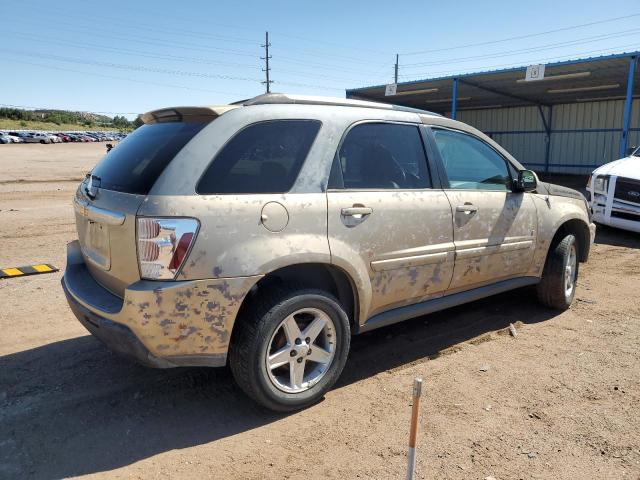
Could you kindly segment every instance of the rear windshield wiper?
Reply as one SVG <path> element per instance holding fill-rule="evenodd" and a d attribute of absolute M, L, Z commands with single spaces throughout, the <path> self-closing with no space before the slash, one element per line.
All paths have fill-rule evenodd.
<path fill-rule="evenodd" d="M 86 177 L 88 181 L 85 186 L 84 190 L 86 194 L 90 199 L 94 200 L 96 197 L 101 184 L 101 180 L 100 177 L 88 173 Z"/>

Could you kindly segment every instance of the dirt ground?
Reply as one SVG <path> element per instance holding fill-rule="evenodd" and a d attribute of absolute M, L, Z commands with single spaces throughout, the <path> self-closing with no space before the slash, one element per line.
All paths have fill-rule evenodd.
<path fill-rule="evenodd" d="M 587 479 L 640 479 L 640 236 L 601 227 L 588 264 L 582 265 L 576 300 L 572 309 L 559 315 L 538 305 L 528 289 L 515 291 L 355 337 L 350 358 L 339 384 L 317 405 L 292 415 L 271 414 L 255 406 L 233 384 L 229 370 L 194 369 L 152 370 L 119 359 L 88 334 L 67 308 L 60 285 L 61 273 L 0 281 L 0 478 L 57 478 L 83 476 L 107 478 L 364 479 L 404 478 L 413 377 L 420 375 L 425 379 L 418 448 L 417 477 L 424 479 Z M 103 153 L 105 144 L 0 145 L 0 268 L 45 262 L 64 268 L 66 243 L 75 237 L 71 198 L 78 181 Z M 519 334 L 512 338 L 506 329 L 513 321 Z"/>

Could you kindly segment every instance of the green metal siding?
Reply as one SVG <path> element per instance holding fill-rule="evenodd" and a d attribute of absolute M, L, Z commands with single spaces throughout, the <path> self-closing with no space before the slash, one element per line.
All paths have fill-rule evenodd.
<path fill-rule="evenodd" d="M 624 99 L 554 105 L 551 126 L 551 142 L 549 161 L 551 172 L 584 174 L 592 171 L 595 165 L 601 165 L 617 159 L 623 121 Z M 540 171 L 544 170 L 546 143 L 545 127 L 536 106 L 467 110 L 458 110 L 457 119 L 474 126 L 489 135 L 504 147 L 522 163 Z M 640 144 L 640 99 L 633 100 L 629 140 L 629 146 Z M 549 109 L 543 108 L 546 116 Z"/>

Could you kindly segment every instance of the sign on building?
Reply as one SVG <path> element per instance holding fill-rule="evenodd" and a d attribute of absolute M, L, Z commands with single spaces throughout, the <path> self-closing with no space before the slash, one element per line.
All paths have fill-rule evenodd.
<path fill-rule="evenodd" d="M 545 66 L 544 64 L 537 64 L 535 65 L 529 65 L 526 70 L 525 81 L 533 81 L 540 80 L 544 78 Z"/>
<path fill-rule="evenodd" d="M 397 84 L 393 83 L 395 84 L 390 84 L 386 85 L 385 92 L 385 96 L 395 96 L 397 91 Z"/>

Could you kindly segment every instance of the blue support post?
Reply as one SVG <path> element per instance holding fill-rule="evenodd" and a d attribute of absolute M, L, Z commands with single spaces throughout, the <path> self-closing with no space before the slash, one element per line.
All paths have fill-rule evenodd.
<path fill-rule="evenodd" d="M 549 116 L 547 128 L 546 127 L 547 133 L 547 140 L 545 154 L 545 172 L 549 172 L 550 152 L 551 141 L 552 127 L 552 118 L 553 108 L 551 104 L 549 107 Z"/>
<path fill-rule="evenodd" d="M 623 128 L 620 144 L 619 157 L 621 158 L 626 156 L 628 142 L 628 138 L 631 116 L 635 70 L 637 61 L 637 57 L 633 56 L 630 60 L 625 105 L 624 109 Z"/>
<path fill-rule="evenodd" d="M 451 117 L 451 118 L 455 120 L 456 118 L 458 86 L 458 78 L 453 78 L 452 95 Z"/>

